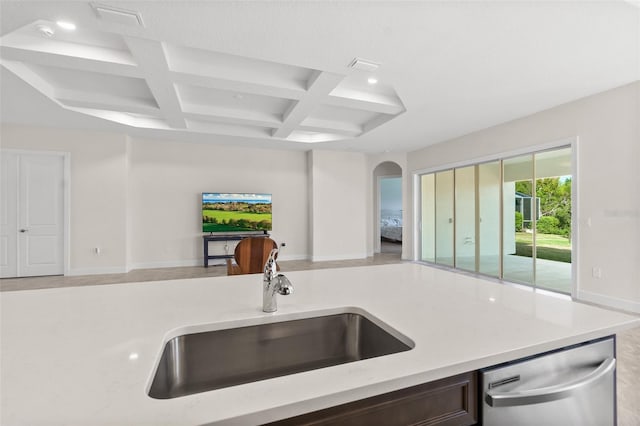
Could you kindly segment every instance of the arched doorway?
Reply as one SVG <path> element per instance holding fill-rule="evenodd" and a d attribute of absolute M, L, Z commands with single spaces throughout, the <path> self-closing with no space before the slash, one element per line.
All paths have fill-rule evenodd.
<path fill-rule="evenodd" d="M 374 185 L 374 253 L 384 253 L 401 255 L 402 251 L 403 217 L 402 169 L 396 162 L 386 161 L 381 163 L 375 168 L 373 173 Z"/>

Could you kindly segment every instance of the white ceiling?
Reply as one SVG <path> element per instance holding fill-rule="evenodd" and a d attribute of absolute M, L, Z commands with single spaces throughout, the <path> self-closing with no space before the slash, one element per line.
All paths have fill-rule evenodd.
<path fill-rule="evenodd" d="M 0 1 L 1 120 L 8 123 L 118 131 L 141 137 L 257 147 L 293 149 L 323 148 L 369 152 L 409 151 L 507 121 L 640 79 L 640 9 L 633 1 L 413 1 L 184 1 L 94 2 L 139 12 L 145 27 L 100 20 L 88 1 Z M 382 64 L 374 73 L 379 84 L 367 84 L 368 73 L 348 67 L 356 56 Z M 68 34 L 54 25 L 60 19 L 75 22 L 78 30 Z M 38 23 L 50 25 L 57 34 L 48 39 L 36 33 Z"/>

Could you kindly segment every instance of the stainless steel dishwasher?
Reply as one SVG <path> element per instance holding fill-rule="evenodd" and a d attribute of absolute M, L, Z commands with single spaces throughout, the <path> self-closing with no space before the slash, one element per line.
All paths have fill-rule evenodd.
<path fill-rule="evenodd" d="M 481 370 L 480 380 L 482 403 L 481 416 L 483 426 L 504 425 L 568 426 L 573 425 L 614 426 L 616 422 L 615 370 L 616 366 L 614 336 L 570 347 L 564 349 Z"/>

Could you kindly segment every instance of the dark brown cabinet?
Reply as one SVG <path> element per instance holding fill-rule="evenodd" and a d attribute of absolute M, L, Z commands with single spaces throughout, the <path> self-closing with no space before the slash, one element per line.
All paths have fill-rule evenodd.
<path fill-rule="evenodd" d="M 395 426 L 418 425 L 425 426 L 429 425 L 464 426 L 477 424 L 477 372 L 470 372 L 432 382 L 321 410 L 286 419 L 268 424 L 284 426 L 294 425 L 333 426 L 370 426 L 374 425 Z"/>

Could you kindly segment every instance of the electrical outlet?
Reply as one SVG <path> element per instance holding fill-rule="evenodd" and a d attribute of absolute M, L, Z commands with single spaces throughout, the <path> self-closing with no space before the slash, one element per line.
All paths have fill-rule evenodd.
<path fill-rule="evenodd" d="M 100 255 L 102 251 L 100 247 L 94 247 L 93 251 L 95 255 Z"/>
<path fill-rule="evenodd" d="M 602 272 L 601 268 L 597 267 L 593 267 L 592 270 L 592 274 L 593 278 L 600 279 L 602 276 Z"/>

